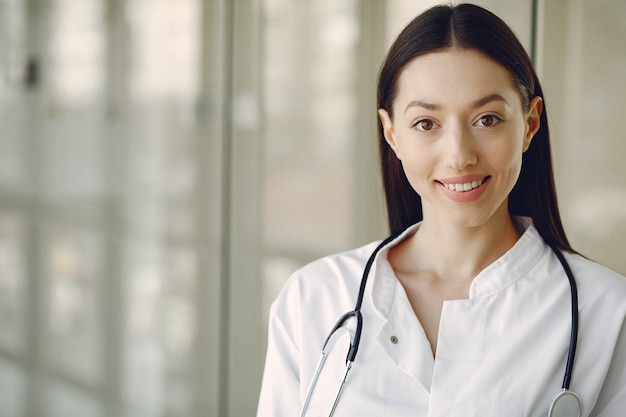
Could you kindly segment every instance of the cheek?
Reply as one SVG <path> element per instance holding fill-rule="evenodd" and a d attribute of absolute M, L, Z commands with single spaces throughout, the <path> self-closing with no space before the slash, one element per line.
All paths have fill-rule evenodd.
<path fill-rule="evenodd" d="M 517 180 L 521 170 L 523 153 L 521 147 L 513 146 L 509 146 L 493 151 L 490 156 L 492 168 L 493 166 L 498 172 L 499 170 L 505 181 L 510 183 L 511 188 Z"/>
<path fill-rule="evenodd" d="M 413 153 L 405 153 L 405 158 L 400 161 L 405 175 L 414 191 L 418 193 L 424 190 L 419 190 L 424 187 L 421 184 L 427 181 L 432 171 L 430 164 L 433 162 Z"/>

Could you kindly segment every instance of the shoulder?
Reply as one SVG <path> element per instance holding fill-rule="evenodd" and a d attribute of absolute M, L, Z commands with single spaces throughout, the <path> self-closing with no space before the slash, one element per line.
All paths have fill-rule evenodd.
<path fill-rule="evenodd" d="M 577 254 L 566 253 L 565 256 L 573 272 L 578 288 L 579 295 L 581 302 L 596 302 L 605 305 L 609 305 L 614 308 L 618 308 L 622 313 L 626 314 L 626 278 L 620 274 L 604 266 Z"/>
<path fill-rule="evenodd" d="M 300 268 L 295 274 L 303 277 L 316 276 L 321 273 L 328 272 L 338 273 L 345 270 L 351 272 L 353 268 L 362 268 L 365 264 L 376 247 L 381 242 L 375 241 L 362 246 L 358 248 L 326 256 L 316 260 Z"/>
<path fill-rule="evenodd" d="M 566 253 L 565 255 L 574 273 L 578 275 L 577 278 L 584 282 L 589 281 L 597 285 L 603 286 L 605 290 L 610 288 L 626 295 L 626 278 L 620 274 L 598 263 L 588 259 L 580 255 L 571 253 Z"/>
<path fill-rule="evenodd" d="M 307 345 L 303 340 L 324 340 L 325 335 L 340 316 L 354 307 L 362 274 L 366 263 L 373 250 L 376 246 L 376 242 L 369 244 L 356 249 L 323 257 L 308 264 L 295 271 L 288 279 L 271 305 L 269 319 L 271 328 L 278 328 L 299 346 Z M 306 332 L 301 332 L 306 325 Z"/>

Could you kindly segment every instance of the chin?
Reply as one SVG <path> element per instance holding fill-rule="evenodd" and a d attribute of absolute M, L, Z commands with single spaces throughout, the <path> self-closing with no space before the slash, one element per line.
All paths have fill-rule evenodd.
<path fill-rule="evenodd" d="M 510 221 L 511 219 L 506 206 L 504 211 L 502 211 L 502 206 L 491 210 L 485 210 L 484 205 L 481 207 L 462 207 L 457 210 L 443 210 L 439 211 L 440 214 L 435 216 L 446 222 L 457 227 L 463 228 L 478 228 L 489 225 L 498 226 Z"/>

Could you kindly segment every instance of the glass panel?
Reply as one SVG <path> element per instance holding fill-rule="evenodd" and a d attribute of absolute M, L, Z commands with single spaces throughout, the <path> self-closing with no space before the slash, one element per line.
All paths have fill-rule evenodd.
<path fill-rule="evenodd" d="M 25 1 L 3 2 L 0 8 L 0 120 L 2 124 L 2 133 L 0 137 L 0 189 L 16 191 L 23 191 L 29 184 L 31 173 L 29 172 L 28 155 L 30 139 L 28 133 L 32 118 L 29 110 L 31 103 L 28 96 L 24 92 L 28 90 L 29 84 L 33 81 L 29 77 L 29 65 L 32 65 L 27 46 L 26 8 Z"/>
<path fill-rule="evenodd" d="M 105 195 L 107 184 L 107 166 L 109 153 L 107 129 L 108 122 L 105 118 L 106 101 L 104 96 L 106 39 L 105 35 L 103 3 L 97 0 L 54 0 L 50 5 L 51 30 L 45 41 L 47 50 L 45 66 L 49 90 L 44 90 L 48 95 L 43 103 L 43 118 L 40 132 L 41 147 L 43 191 L 48 200 L 60 204 L 66 204 L 72 199 L 93 199 Z"/>
<path fill-rule="evenodd" d="M 94 97 L 100 97 L 103 92 L 105 68 L 104 54 L 105 50 L 103 19 L 103 7 L 104 3 L 99 0 L 53 0 L 50 17 L 54 23 L 54 30 L 50 32 L 49 44 L 50 52 L 46 70 L 50 77 L 50 86 L 55 99 L 49 111 L 56 112 L 62 112 L 65 106 L 74 107 L 92 103 Z"/>
<path fill-rule="evenodd" d="M 159 245 L 152 245 L 148 242 L 137 242 L 126 247 L 125 287 L 127 319 L 125 325 L 125 358 L 123 380 L 124 400 L 132 410 L 147 416 L 159 415 L 165 409 L 171 416 L 185 416 L 192 414 L 193 400 L 193 346 L 196 340 L 196 310 L 194 305 L 197 276 L 197 261 L 195 252 L 192 248 L 176 247 L 167 250 Z"/>
<path fill-rule="evenodd" d="M 25 269 L 27 256 L 25 252 L 26 246 L 26 227 L 25 220 L 22 214 L 13 211 L 3 210 L 0 214 L 0 346 L 4 349 L 17 353 L 24 347 L 25 325 L 25 310 L 29 303 L 27 291 L 27 278 Z"/>
<path fill-rule="evenodd" d="M 284 0 L 263 1 L 265 20 L 264 78 L 265 144 L 264 227 L 266 243 L 271 248 L 293 251 L 330 251 L 349 246 L 351 235 L 351 218 L 354 162 L 353 148 L 357 109 L 355 73 L 357 69 L 356 48 L 360 30 L 356 2 L 351 0 L 327 0 L 304 3 Z"/>
<path fill-rule="evenodd" d="M 103 290 L 103 256 L 104 248 L 99 233 L 60 224 L 49 224 L 46 229 L 44 238 L 46 283 L 45 300 L 45 327 L 47 331 L 46 349 L 48 361 L 53 368 L 89 384 L 96 384 L 101 377 L 102 369 L 103 340 L 101 306 Z"/>
<path fill-rule="evenodd" d="M 0 417 L 20 417 L 24 416 L 24 400 L 26 397 L 26 384 L 25 369 L 12 362 L 5 360 L 0 356 L 0 387 L 3 387 L 0 390 Z"/>
<path fill-rule="evenodd" d="M 263 228 L 266 257 L 263 261 L 263 321 L 278 291 L 293 270 L 312 259 L 353 246 L 353 210 L 357 209 L 355 202 L 356 160 L 360 156 L 355 152 L 358 128 L 357 48 L 361 30 L 357 2 L 350 0 L 323 0 L 312 2 L 298 2 L 287 0 L 263 1 L 264 20 L 263 81 L 264 101 L 262 105 L 264 128 Z"/>
<path fill-rule="evenodd" d="M 626 129 L 626 119 L 623 115 L 626 104 L 626 82 L 623 76 L 626 72 L 626 25 L 623 18 L 626 14 L 626 3 L 620 0 L 574 1 L 557 0 L 545 2 L 544 35 L 541 41 L 543 65 L 542 74 L 551 117 L 557 181 L 560 192 L 561 208 L 566 228 L 575 248 L 584 254 L 625 274 L 626 260 L 623 249 L 626 245 L 626 164 L 622 161 L 626 151 L 623 133 Z"/>
<path fill-rule="evenodd" d="M 127 313 L 125 327 L 125 341 L 123 386 L 124 400 L 132 409 L 140 410 L 147 415 L 158 415 L 163 408 L 165 391 L 164 380 L 166 366 L 164 353 L 160 344 L 161 338 L 160 318 L 161 314 L 160 307 L 164 289 L 164 271 L 160 260 L 163 256 L 163 251 L 160 245 L 147 242 L 139 242 L 125 246 L 124 291 L 126 295 L 125 309 Z"/>
<path fill-rule="evenodd" d="M 165 285 L 162 303 L 163 331 L 162 340 L 166 354 L 173 359 L 183 359 L 189 355 L 196 337 L 196 309 L 194 304 L 195 294 L 197 287 L 197 258 L 195 250 L 189 247 L 170 247 L 166 259 L 166 271 L 167 281 Z"/>
<path fill-rule="evenodd" d="M 46 385 L 46 395 L 43 408 L 45 412 L 46 417 L 66 417 L 70 416 L 93 417 L 100 417 L 104 416 L 103 404 L 98 399 L 87 392 L 62 381 L 49 379 Z"/>
<path fill-rule="evenodd" d="M 80 198 L 84 202 L 87 198 L 92 200 L 102 196 L 106 191 L 106 173 L 107 153 L 105 124 L 99 113 L 86 109 L 82 109 L 67 113 L 58 113 L 45 123 L 45 132 L 42 145 L 42 150 L 46 156 L 42 164 L 45 199 L 59 205 L 68 205 Z M 90 129 L 85 129 L 85 124 L 89 125 Z"/>
<path fill-rule="evenodd" d="M 178 97 L 193 97 L 198 93 L 199 81 L 200 35 L 200 2 L 196 0 L 171 1 L 167 0 L 132 0 L 127 2 L 127 13 L 131 29 L 132 47 L 132 61 L 129 87 L 134 97 L 143 100 L 157 98 L 164 99 Z"/>
<path fill-rule="evenodd" d="M 192 415 L 197 404 L 195 379 L 197 375 L 194 366 L 197 340 L 197 307 L 198 247 L 194 246 L 199 238 L 197 197 L 200 171 L 198 149 L 203 148 L 198 135 L 198 113 L 197 102 L 200 95 L 201 35 L 201 3 L 196 0 L 175 1 L 132 0 L 125 4 L 129 27 L 128 110 L 124 122 L 127 129 L 125 151 L 129 160 L 121 190 L 123 195 L 122 220 L 125 233 L 122 251 L 122 290 L 124 302 L 121 391 L 128 416 L 152 416 L 164 414 L 175 416 Z"/>
<path fill-rule="evenodd" d="M 205 154 L 219 149 L 222 131 L 201 117 L 221 114 L 222 73 L 210 80 L 216 100 L 203 107 L 202 65 L 220 66 L 219 53 L 204 59 L 203 33 L 218 33 L 210 42 L 220 42 L 227 23 L 212 30 L 201 27 L 206 3 L 198 0 L 137 0 L 110 2 L 99 0 L 64 0 L 25 2 L 14 0 L 0 6 L 0 113 L 3 129 L 0 138 L 0 382 L 0 416 L 18 417 L 23 414 L 99 416 L 106 415 L 151 416 L 191 416 L 218 408 L 197 381 L 210 381 L 210 388 L 218 385 L 213 375 L 206 376 L 208 366 L 219 362 L 218 352 L 206 352 L 200 348 L 213 343 L 213 335 L 197 323 L 205 300 L 213 295 L 197 277 L 210 281 L 209 289 L 218 288 L 219 257 L 210 252 L 208 268 L 205 261 L 207 223 L 219 225 L 219 210 L 213 207 L 212 193 L 207 197 L 199 194 L 221 187 L 219 156 Z M 37 64 L 38 84 L 30 84 L 29 63 Z M 224 2 L 210 2 L 208 9 L 220 12 Z M 217 318 L 209 317 L 209 329 L 220 328 Z M 208 160 L 219 162 L 207 168 L 201 162 Z M 25 51 L 38 51 L 35 62 Z M 31 243 L 36 257 L 24 252 Z M 29 300 L 31 285 L 38 292 Z M 40 241 L 26 241 L 34 234 Z"/>

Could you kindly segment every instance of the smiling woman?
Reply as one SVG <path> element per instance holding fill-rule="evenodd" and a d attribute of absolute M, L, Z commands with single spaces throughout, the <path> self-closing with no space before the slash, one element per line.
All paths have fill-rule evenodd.
<path fill-rule="evenodd" d="M 434 6 L 410 22 L 393 43 L 380 71 L 378 87 L 378 127 L 381 164 L 391 236 L 383 241 L 320 259 L 294 272 L 270 310 L 268 353 L 258 412 L 259 417 L 282 415 L 402 416 L 406 415 L 477 416 L 523 415 L 528 417 L 557 416 L 565 400 L 576 416 L 612 417 L 626 406 L 626 327 L 626 279 L 578 255 L 569 244 L 559 216 L 551 162 L 550 139 L 542 89 L 527 53 L 508 26 L 490 11 L 474 5 Z M 352 338 L 344 369 L 322 367 L 336 329 L 347 328 Z M 319 364 L 319 346 L 330 329 Z M 586 312 L 578 318 L 578 305 Z"/>
<path fill-rule="evenodd" d="M 403 27 L 429 6 L 452 0 L 123 0 L 9 0 L 0 5 L 0 391 L 0 417 L 205 416 L 235 417 L 255 414 L 265 352 L 268 308 L 294 269 L 328 253 L 337 253 L 385 236 L 388 228 L 376 154 L 376 79 L 384 54 Z M 546 93 L 561 211 L 570 242 L 580 252 L 626 274 L 626 150 L 624 109 L 626 105 L 626 2 L 622 0 L 479 0 L 510 24 L 535 62 Z M 410 406 L 425 396 L 424 382 L 434 405 L 442 398 L 457 408 L 440 379 L 431 378 L 433 349 L 415 321 L 415 311 L 405 297 L 388 309 L 385 294 L 412 293 L 417 307 L 437 299 L 422 284 L 436 285 L 450 299 L 468 295 L 463 283 L 416 280 L 397 280 L 411 269 L 386 269 L 390 252 L 382 251 L 363 298 L 363 344 L 336 413 L 350 413 L 351 396 L 362 401 L 367 414 L 394 414 L 392 408 L 408 397 L 406 416 L 420 413 Z M 533 289 L 531 300 L 551 301 L 510 308 L 519 295 L 445 304 L 436 346 L 437 366 L 451 359 L 467 358 L 456 374 L 473 386 L 485 385 L 481 400 L 488 408 L 494 395 L 513 389 L 510 380 L 534 381 L 522 390 L 534 399 L 549 388 L 536 382 L 537 366 L 528 366 L 515 375 L 496 358 L 484 366 L 498 367 L 499 383 L 484 380 L 471 366 L 496 345 L 516 344 L 521 359 L 545 346 L 548 354 L 567 345 L 565 330 L 553 336 L 527 324 L 535 311 L 543 321 L 553 302 L 563 301 L 554 318 L 569 322 L 565 279 L 556 279 L 556 292 L 534 284 L 544 278 L 544 272 L 512 289 Z M 306 385 L 310 360 L 337 316 L 354 305 L 358 283 L 350 281 L 352 267 L 359 276 L 365 259 L 350 252 L 339 270 L 336 263 L 303 282 L 301 300 L 286 290 L 272 316 L 271 347 L 276 345 L 277 319 L 293 318 L 283 346 L 295 347 L 286 360 L 297 357 L 298 380 Z M 621 363 L 607 369 L 595 339 L 623 350 L 603 326 L 581 328 L 580 352 L 596 351 L 600 360 L 590 375 L 606 376 L 606 386 L 621 386 Z M 492 190 L 496 179 L 480 172 L 437 175 L 434 191 L 465 198 L 477 189 Z M 323 390 L 345 368 L 345 338 L 340 338 L 311 402 L 312 409 L 330 402 Z M 584 297 L 597 297 L 581 307 L 581 315 L 609 309 L 617 296 L 600 273 Z M 446 315 L 464 308 L 478 315 L 454 322 L 473 337 L 458 356 L 445 353 L 453 343 Z M 466 131 L 500 131 L 506 124 L 501 109 L 491 108 L 478 119 L 464 118 Z M 402 312 L 401 321 L 388 320 L 378 340 L 371 340 L 379 322 L 371 317 L 374 293 L 379 314 Z M 451 125 L 429 113 L 415 122 L 415 128 L 437 134 Z M 542 166 L 539 160 L 524 161 L 542 139 L 538 132 L 523 157 L 521 176 L 534 174 L 524 167 Z M 455 251 L 448 264 L 455 267 L 474 257 L 470 244 Z M 610 391 L 603 392 L 593 413 L 610 413 Z M 470 297 L 487 292 L 482 271 L 470 287 Z M 301 402 L 305 385 L 295 394 L 286 382 L 277 393 Z M 485 164 L 475 148 L 466 161 L 468 170 Z M 527 201 L 517 183 L 513 190 L 511 209 Z M 487 338 L 483 326 L 497 320 L 499 339 Z M 269 360 L 270 373 L 285 376 L 284 362 Z M 573 388 L 579 387 L 584 366 L 574 373 Z M 421 105 L 442 103 L 418 94 Z M 410 186 L 399 199 L 418 196 Z M 468 305 L 484 303 L 489 310 L 471 310 Z M 295 307 L 282 316 L 285 300 Z M 620 316 L 617 307 L 607 322 Z M 609 304 L 595 309 L 600 298 Z M 273 416 L 291 411 L 285 406 Z"/>
<path fill-rule="evenodd" d="M 505 230 L 504 225 L 510 223 L 507 205 L 508 196 L 516 182 L 521 169 L 521 157 L 530 145 L 532 138 L 539 128 L 539 117 L 542 107 L 541 97 L 535 97 L 527 109 L 523 109 L 520 95 L 508 71 L 495 61 L 474 50 L 456 49 L 424 55 L 408 63 L 400 75 L 396 97 L 390 113 L 382 107 L 379 111 L 385 139 L 401 163 L 410 185 L 422 199 L 422 209 L 426 218 L 428 210 L 431 216 L 462 216 L 455 220 L 447 218 L 457 224 L 480 226 L 487 221 L 496 222 L 499 230 Z M 450 205 L 450 200 L 459 203 L 474 203 L 470 212 L 467 206 Z"/>

